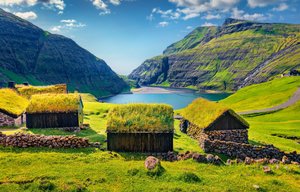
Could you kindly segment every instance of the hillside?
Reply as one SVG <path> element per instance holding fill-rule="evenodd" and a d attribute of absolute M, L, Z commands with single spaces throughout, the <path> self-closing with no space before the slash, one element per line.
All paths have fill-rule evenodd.
<path fill-rule="evenodd" d="M 223 104 L 229 106 L 233 109 L 239 112 L 263 109 L 273 107 L 285 103 L 288 99 L 292 97 L 295 92 L 300 88 L 300 77 L 285 77 L 262 83 L 249 86 L 243 88 L 239 90 L 234 94 L 230 96 L 225 99 L 219 102 Z"/>
<path fill-rule="evenodd" d="M 126 84 L 106 63 L 78 45 L 72 40 L 63 36 L 52 34 L 39 28 L 31 23 L 0 9 L 0 86 L 5 86 L 7 81 L 15 81 L 18 83 L 28 82 L 34 85 L 49 84 L 67 83 L 69 90 L 78 90 L 81 92 L 89 92 L 99 96 L 109 95 L 118 93 L 127 88 Z"/>
<path fill-rule="evenodd" d="M 128 78 L 136 80 L 142 85 L 160 84 L 169 85 L 172 87 L 184 87 L 195 86 L 199 89 L 206 90 L 232 91 L 251 84 L 256 83 L 264 82 L 282 74 L 286 74 L 295 69 L 300 69 L 300 25 L 259 23 L 248 21 L 232 19 L 226 19 L 223 25 L 219 27 L 201 27 L 196 29 L 188 35 L 182 40 L 169 46 L 162 55 L 147 60 L 130 74 Z"/>

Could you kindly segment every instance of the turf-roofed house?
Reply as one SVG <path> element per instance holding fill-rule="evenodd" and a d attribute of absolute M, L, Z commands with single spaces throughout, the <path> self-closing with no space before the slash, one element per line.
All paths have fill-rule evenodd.
<path fill-rule="evenodd" d="M 80 127 L 83 122 L 83 104 L 80 95 L 75 93 L 76 94 L 42 94 L 32 95 L 29 106 L 27 108 L 26 112 L 27 124 L 26 122 L 28 128 L 73 128 Z"/>
<path fill-rule="evenodd" d="M 30 85 L 18 84 L 15 88 L 20 94 L 21 95 L 28 98 L 29 100 L 32 95 L 41 94 L 52 93 L 59 94 L 67 93 L 67 85 L 65 84 L 60 84 L 44 86 L 34 86 Z"/>
<path fill-rule="evenodd" d="M 0 89 L 0 127 L 17 127 L 21 125 L 26 121 L 24 113 L 26 108 L 28 105 L 29 101 L 21 96 L 13 89 L 3 88 L 5 89 Z"/>
<path fill-rule="evenodd" d="M 220 104 L 200 98 L 195 100 L 187 107 L 180 113 L 184 117 L 181 121 L 180 128 L 182 132 L 186 133 L 190 136 L 200 141 L 205 139 L 227 141 L 235 142 L 240 143 L 248 143 L 248 132 L 249 124 L 241 117 L 232 110 Z"/>
<path fill-rule="evenodd" d="M 173 138 L 174 130 L 173 109 L 171 106 L 162 104 L 128 104 L 117 106 L 111 109 L 108 115 L 107 129 L 108 149 L 112 151 L 127 152 L 164 152 L 173 151 Z"/>

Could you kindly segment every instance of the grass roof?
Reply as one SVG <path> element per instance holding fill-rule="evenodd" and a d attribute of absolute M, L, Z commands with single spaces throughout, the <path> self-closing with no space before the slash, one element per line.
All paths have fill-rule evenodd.
<path fill-rule="evenodd" d="M 195 100 L 184 109 L 181 111 L 181 115 L 186 119 L 192 123 L 196 125 L 201 129 L 203 129 L 207 128 L 217 119 L 226 112 L 228 112 L 242 122 L 244 125 L 249 126 L 249 124 L 232 110 L 220 104 L 213 102 L 200 98 L 199 98 Z"/>
<path fill-rule="evenodd" d="M 171 106 L 163 104 L 126 104 L 124 105 L 118 105 L 110 110 L 108 116 L 107 127 L 107 131 L 110 132 L 128 133 L 135 132 L 172 132 L 174 128 L 173 112 L 173 108 Z"/>
<path fill-rule="evenodd" d="M 78 111 L 81 100 L 79 94 L 40 94 L 36 95 L 32 95 L 30 103 L 27 108 L 26 112 L 30 114 L 37 113 L 45 113 L 66 112 L 74 112 Z"/>
<path fill-rule="evenodd" d="M 0 111 L 5 112 L 3 113 L 9 114 L 14 116 L 18 116 L 22 114 L 25 110 L 28 105 L 29 101 L 25 98 L 21 96 L 15 91 L 11 89 L 0 89 Z"/>
<path fill-rule="evenodd" d="M 17 89 L 18 91 L 21 95 L 26 97 L 29 98 L 33 95 L 38 94 L 54 93 L 56 94 L 63 93 L 67 93 L 67 88 L 66 84 L 56 84 L 58 85 L 40 86 L 17 86 Z"/>

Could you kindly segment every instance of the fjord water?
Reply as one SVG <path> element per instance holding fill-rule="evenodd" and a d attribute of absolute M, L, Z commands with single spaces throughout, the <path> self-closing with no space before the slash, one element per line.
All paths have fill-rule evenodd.
<path fill-rule="evenodd" d="M 111 97 L 103 99 L 102 101 L 110 103 L 122 104 L 131 103 L 163 103 L 171 105 L 175 109 L 180 109 L 185 107 L 195 99 L 200 97 L 213 101 L 218 101 L 223 99 L 229 96 L 231 94 L 226 93 L 202 94 L 192 92 L 188 92 L 182 91 L 182 93 L 167 93 L 159 94 L 161 93 L 151 94 L 121 94 Z"/>

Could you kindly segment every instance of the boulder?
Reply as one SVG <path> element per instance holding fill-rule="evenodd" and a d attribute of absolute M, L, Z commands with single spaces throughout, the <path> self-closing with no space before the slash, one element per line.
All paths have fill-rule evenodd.
<path fill-rule="evenodd" d="M 214 155 L 211 154 L 207 154 L 206 159 L 208 163 L 214 163 L 215 158 Z"/>
<path fill-rule="evenodd" d="M 270 167 L 268 166 L 263 166 L 263 169 L 264 173 L 268 174 L 272 173 L 272 171 Z"/>
<path fill-rule="evenodd" d="M 150 156 L 146 158 L 145 163 L 145 168 L 148 170 L 152 170 L 159 166 L 160 166 L 160 160 L 153 156 Z"/>

